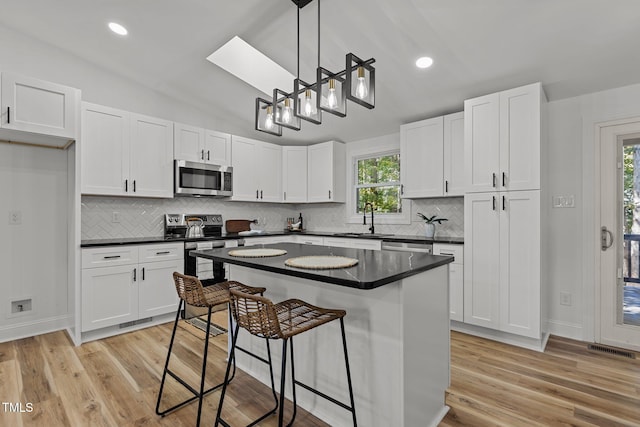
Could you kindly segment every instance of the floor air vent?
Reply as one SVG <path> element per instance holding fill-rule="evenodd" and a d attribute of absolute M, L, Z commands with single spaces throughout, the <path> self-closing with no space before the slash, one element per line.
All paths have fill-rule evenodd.
<path fill-rule="evenodd" d="M 148 318 L 146 318 L 128 322 L 119 324 L 119 328 L 121 329 L 126 328 L 137 325 L 149 322 L 153 319 L 150 317 Z"/>
<path fill-rule="evenodd" d="M 596 344 L 589 344 L 588 349 L 590 350 L 602 352 L 609 354 L 620 356 L 632 359 L 636 359 L 636 354 L 633 352 Z"/>

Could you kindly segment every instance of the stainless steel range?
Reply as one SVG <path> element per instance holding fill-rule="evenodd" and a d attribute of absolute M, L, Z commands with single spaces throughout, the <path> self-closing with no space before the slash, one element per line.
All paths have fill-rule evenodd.
<path fill-rule="evenodd" d="M 184 240 L 184 274 L 196 276 L 201 280 L 205 287 L 226 280 L 225 265 L 221 262 L 197 258 L 189 256 L 190 251 L 216 248 L 225 246 L 225 241 L 217 239 L 222 235 L 223 222 L 222 215 L 218 214 L 165 214 L 165 240 Z M 206 314 L 206 310 L 200 309 L 187 304 L 184 314 L 185 319 Z M 195 219 L 202 221 L 200 237 L 191 238 L 188 234 L 189 228 L 193 223 L 201 223 Z"/>

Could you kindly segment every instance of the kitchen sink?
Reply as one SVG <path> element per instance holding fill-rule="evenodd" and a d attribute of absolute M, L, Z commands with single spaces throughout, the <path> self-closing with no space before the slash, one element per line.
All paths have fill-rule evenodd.
<path fill-rule="evenodd" d="M 371 237 L 375 238 L 380 237 L 385 237 L 392 236 L 392 234 L 367 233 L 347 232 L 343 232 L 341 233 L 333 233 L 333 236 L 340 237 L 351 237 L 355 238 L 362 237 Z"/>

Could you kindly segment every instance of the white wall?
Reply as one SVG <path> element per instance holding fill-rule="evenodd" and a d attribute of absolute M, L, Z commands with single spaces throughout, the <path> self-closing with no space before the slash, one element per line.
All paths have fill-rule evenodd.
<path fill-rule="evenodd" d="M 594 153 L 595 137 L 594 133 L 595 123 L 640 116 L 640 85 L 629 86 L 549 103 L 549 148 L 548 165 L 551 195 L 576 195 L 576 207 L 572 209 L 549 209 L 550 226 L 547 234 L 551 243 L 547 255 L 550 267 L 551 289 L 548 302 L 551 333 L 589 341 L 594 339 L 595 313 L 595 258 L 598 248 L 597 244 L 599 224 L 594 224 L 594 189 L 596 184 L 594 178 L 596 167 Z M 572 293 L 572 306 L 560 306 L 559 301 L 560 291 Z"/>
<path fill-rule="evenodd" d="M 14 145 L 0 144 L 0 246 L 0 271 L 2 275 L 0 281 L 0 342 L 64 327 L 68 324 L 68 264 L 67 237 L 68 230 L 67 153 L 63 151 Z M 32 297 L 32 311 L 11 315 L 11 301 L 20 300 Z M 18 211 L 22 217 L 20 225 L 9 225 L 9 214 Z"/>

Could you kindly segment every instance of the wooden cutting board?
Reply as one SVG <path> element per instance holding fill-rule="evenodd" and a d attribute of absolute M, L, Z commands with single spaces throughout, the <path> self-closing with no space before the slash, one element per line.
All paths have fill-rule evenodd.
<path fill-rule="evenodd" d="M 244 231 L 248 231 L 251 229 L 250 226 L 251 223 L 257 223 L 257 220 L 226 220 L 225 223 L 226 233 L 234 233 Z"/>

